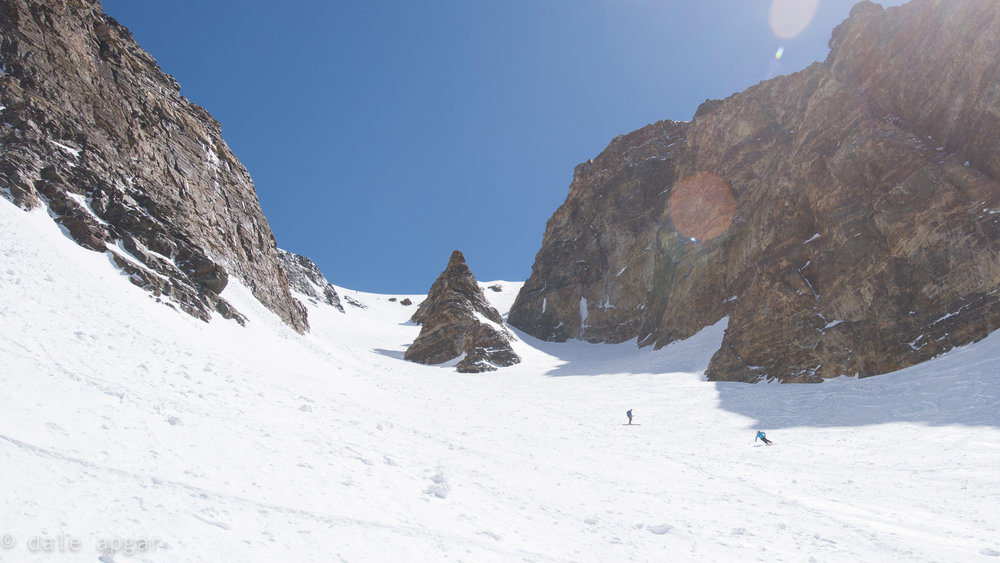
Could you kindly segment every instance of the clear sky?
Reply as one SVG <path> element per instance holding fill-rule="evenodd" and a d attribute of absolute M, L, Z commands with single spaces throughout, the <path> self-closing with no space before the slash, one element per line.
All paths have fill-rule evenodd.
<path fill-rule="evenodd" d="M 452 250 L 461 249 L 478 280 L 525 280 L 541 243 L 546 221 L 565 199 L 575 166 L 599 154 L 614 137 L 662 119 L 689 120 L 702 101 L 725 97 L 775 75 L 791 73 L 827 56 L 830 31 L 848 15 L 854 0 L 438 0 L 273 1 L 253 0 L 103 0 L 105 11 L 130 29 L 137 40 L 182 87 L 182 95 L 204 107 L 222 123 L 224 139 L 250 172 L 279 247 L 312 258 L 331 282 L 347 288 L 380 293 L 424 293 L 446 265 Z"/>

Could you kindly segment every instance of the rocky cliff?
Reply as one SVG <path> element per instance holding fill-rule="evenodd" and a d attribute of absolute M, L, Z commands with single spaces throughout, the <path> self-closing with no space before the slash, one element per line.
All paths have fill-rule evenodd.
<path fill-rule="evenodd" d="M 106 254 L 138 284 L 191 314 L 207 320 L 214 310 L 239 321 L 243 317 L 219 296 L 231 278 L 241 280 L 260 301 L 298 331 L 308 330 L 305 308 L 291 297 L 285 273 L 279 262 L 274 237 L 261 210 L 250 176 L 222 140 L 220 125 L 205 110 L 180 96 L 178 83 L 159 69 L 154 59 L 139 47 L 126 29 L 104 13 L 98 0 L 0 0 L 0 144 L 0 193 L 24 208 L 44 206 L 81 246 Z"/>
<path fill-rule="evenodd" d="M 991 0 L 918 0 L 890 9 L 862 1 L 832 34 L 829 58 L 795 74 L 770 80 L 723 100 L 703 103 L 690 122 L 660 122 L 613 140 L 600 156 L 576 168 L 567 199 L 549 221 L 533 269 L 508 318 L 511 324 L 541 339 L 621 342 L 636 338 L 640 345 L 664 346 L 728 317 L 727 332 L 707 371 L 712 380 L 811 382 L 842 375 L 872 376 L 924 361 L 951 348 L 980 339 L 1000 325 L 1000 2 Z"/>
<path fill-rule="evenodd" d="M 290 288 L 299 293 L 314 304 L 322 303 L 333 307 L 344 313 L 344 308 L 334 286 L 326 279 L 319 267 L 308 258 L 279 248 L 278 252 L 280 261 L 289 281 Z"/>
<path fill-rule="evenodd" d="M 422 325 L 421 332 L 404 354 L 404 359 L 425 364 L 440 364 L 465 355 L 457 365 L 457 371 L 464 373 L 479 373 L 519 363 L 520 359 L 509 345 L 512 336 L 505 327 L 502 316 L 486 299 L 473 274 L 467 265 L 463 254 L 457 250 L 452 253 L 446 268 L 432 285 L 427 297 L 420 305 L 410 320 Z"/>

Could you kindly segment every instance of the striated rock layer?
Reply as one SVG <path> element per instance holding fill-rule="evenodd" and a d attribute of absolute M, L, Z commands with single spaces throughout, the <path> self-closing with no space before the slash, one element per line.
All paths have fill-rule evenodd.
<path fill-rule="evenodd" d="M 689 123 L 660 122 L 616 139 L 595 159 L 577 167 L 567 199 L 549 221 L 533 269 L 509 316 L 509 323 L 541 339 L 621 342 L 636 338 L 640 345 L 664 346 L 728 317 L 728 330 L 706 373 L 711 380 L 810 382 L 843 375 L 869 376 L 899 369 L 984 337 L 1000 325 L 1000 2 L 991 0 L 918 0 L 888 10 L 862 1 L 832 34 L 829 58 L 793 75 L 766 81 L 724 100 L 705 102 Z"/>
<path fill-rule="evenodd" d="M 411 318 L 414 322 L 422 325 L 421 332 L 404 354 L 404 359 L 422 364 L 440 364 L 466 354 L 457 365 L 457 371 L 465 373 L 478 373 L 520 363 L 520 359 L 510 346 L 511 335 L 505 327 L 502 316 L 486 299 L 473 274 L 467 265 L 463 254 L 457 250 L 452 253 L 448 265 L 431 287 L 428 295 Z"/>
<path fill-rule="evenodd" d="M 97 0 L 0 0 L 0 145 L 0 193 L 24 209 L 44 205 L 75 240 L 86 248 L 106 253 L 139 284 L 191 314 L 207 320 L 214 310 L 241 321 L 242 316 L 218 296 L 233 276 L 249 287 L 260 301 L 298 331 L 308 330 L 305 308 L 291 297 L 286 276 L 279 262 L 274 237 L 261 210 L 250 176 L 222 140 L 220 125 L 205 110 L 180 96 L 178 83 L 159 69 L 154 59 L 137 45 L 128 30 L 106 15 Z"/>

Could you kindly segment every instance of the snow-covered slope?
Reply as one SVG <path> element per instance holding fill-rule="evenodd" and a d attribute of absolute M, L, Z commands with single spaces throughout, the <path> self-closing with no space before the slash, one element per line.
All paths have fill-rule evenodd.
<path fill-rule="evenodd" d="M 251 318 L 247 328 L 220 319 L 208 325 L 155 302 L 100 255 L 78 248 L 44 213 L 25 213 L 0 201 L 0 561 L 313 561 L 526 560 L 997 561 L 1000 551 L 1000 338 L 995 336 L 908 371 L 859 381 L 842 379 L 815 386 L 710 384 L 701 375 L 724 332 L 726 322 L 657 352 L 627 345 L 547 344 L 518 333 L 519 365 L 484 375 L 460 375 L 452 369 L 411 364 L 400 359 L 420 328 L 407 321 L 422 296 L 373 295 L 339 288 L 347 313 L 324 307 L 310 309 L 311 334 L 297 336 L 235 284 L 224 295 Z M 486 294 L 502 312 L 508 311 L 519 283 L 487 282 Z M 758 448 L 752 440 L 759 425 L 776 444 Z M 629 407 L 637 425 L 623 425 Z"/>

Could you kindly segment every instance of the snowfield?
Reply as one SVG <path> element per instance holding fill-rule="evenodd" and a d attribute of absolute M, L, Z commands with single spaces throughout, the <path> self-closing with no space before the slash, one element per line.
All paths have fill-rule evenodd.
<path fill-rule="evenodd" d="M 1000 561 L 1000 334 L 896 374 L 860 380 L 845 378 L 811 386 L 707 383 L 702 373 L 725 330 L 726 321 L 655 353 L 634 344 L 543 343 L 518 332 L 519 365 L 479 376 L 405 362 L 402 353 L 420 330 L 407 320 L 423 296 L 375 295 L 340 288 L 347 313 L 309 303 L 312 332 L 298 336 L 233 282 L 224 295 L 251 320 L 246 328 L 220 317 L 207 324 L 176 311 L 135 287 L 104 255 L 84 250 L 67 238 L 44 212 L 25 213 L 0 200 L 0 561 L 233 561 L 907 561 Z M 503 313 L 509 310 L 520 283 L 485 282 L 486 294 Z M 753 444 L 756 429 L 765 430 L 775 446 Z M 413 307 L 389 298 L 413 298 Z M 630 407 L 636 424 L 624 425 Z"/>

